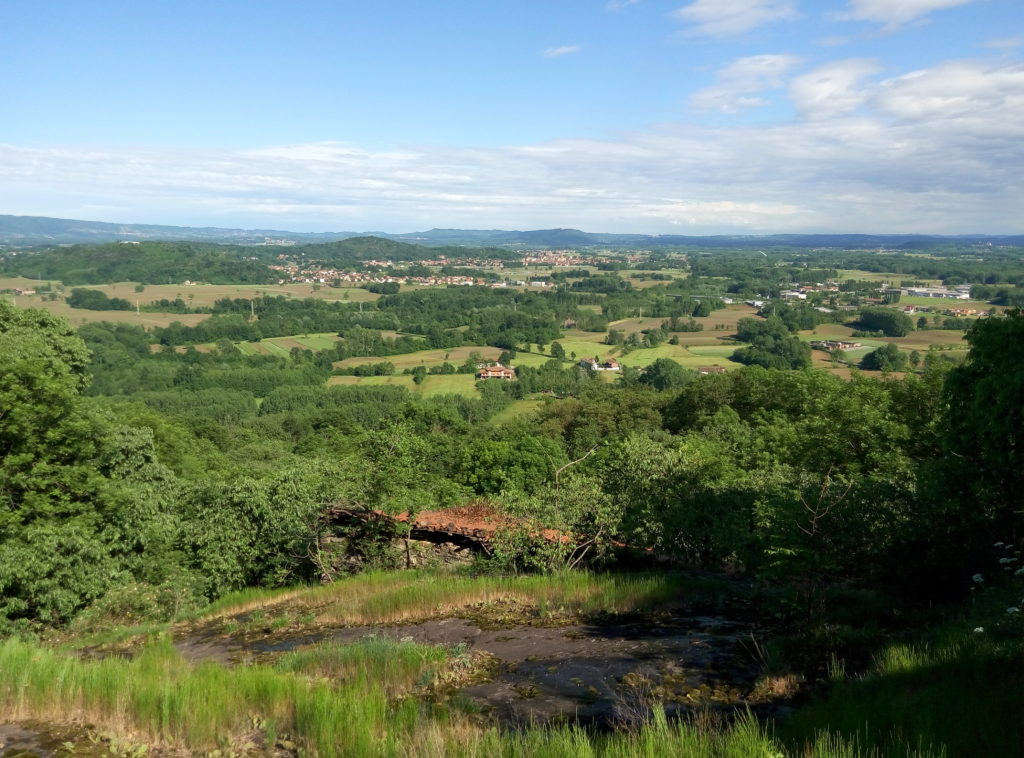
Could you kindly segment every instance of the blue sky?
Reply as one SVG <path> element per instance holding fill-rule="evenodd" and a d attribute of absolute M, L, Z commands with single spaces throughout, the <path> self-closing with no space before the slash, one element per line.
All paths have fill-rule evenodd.
<path fill-rule="evenodd" d="M 258 227 L 301 231 L 575 227 L 595 231 L 695 234 L 805 232 L 1024 233 L 1024 4 L 1019 0 L 578 0 L 405 2 L 292 1 L 3 0 L 0 14 L 0 212 L 121 222 Z"/>

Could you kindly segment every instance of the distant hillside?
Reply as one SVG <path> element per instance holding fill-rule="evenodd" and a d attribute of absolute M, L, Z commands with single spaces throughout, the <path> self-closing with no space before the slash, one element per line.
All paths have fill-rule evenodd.
<path fill-rule="evenodd" d="M 142 242 L 137 244 L 110 243 L 98 245 L 79 245 L 9 256 L 2 260 L 3 273 L 45 280 L 59 280 L 68 285 L 97 284 L 121 281 L 135 281 L 154 284 L 190 280 L 214 283 L 274 283 L 279 275 L 262 262 L 233 254 L 227 249 L 187 242 Z"/>
<path fill-rule="evenodd" d="M 21 247 L 62 244 L 158 240 L 256 245 L 333 243 L 361 239 L 373 239 L 367 249 L 375 247 L 380 252 L 359 257 L 385 257 L 394 260 L 415 260 L 406 248 L 382 246 L 381 241 L 433 247 L 472 247 L 512 249 L 545 248 L 724 248 L 780 246 L 791 247 L 830 247 L 852 249 L 922 249 L 945 244 L 967 244 L 1024 245 L 1024 235 L 999 236 L 967 235 L 960 236 L 861 234 L 803 234 L 698 236 L 592 233 L 570 228 L 525 231 L 440 229 L 399 234 L 380 232 L 349 232 L 304 233 L 265 229 L 204 228 L 134 224 L 119 224 L 40 217 L 0 215 L 0 247 Z M 341 246 L 335 250 L 342 260 L 348 250 Z"/>
<path fill-rule="evenodd" d="M 412 262 L 438 258 L 442 256 L 452 259 L 471 257 L 494 259 L 511 259 L 521 257 L 518 253 L 506 248 L 445 244 L 430 245 L 405 242 L 397 239 L 373 235 L 351 237 L 341 241 L 300 245 L 288 248 L 289 255 L 302 255 L 311 260 L 321 261 L 336 266 L 351 265 L 368 260 L 400 262 Z"/>
<path fill-rule="evenodd" d="M 307 242 L 324 242 L 356 236 L 356 232 L 318 233 L 298 233 L 265 229 L 250 230 L 229 228 L 205 227 L 201 228 L 163 225 L 123 224 L 29 216 L 0 215 L 0 244 L 8 246 L 26 246 L 124 241 L 196 241 L 217 243 L 264 244 L 268 241 Z"/>
<path fill-rule="evenodd" d="M 312 259 L 322 260 L 333 265 L 339 265 L 367 260 L 384 260 L 399 261 L 418 260 L 432 255 L 434 251 L 428 251 L 422 246 L 375 236 L 352 237 L 335 242 L 298 245 L 288 250 L 289 254 L 300 254 Z"/>

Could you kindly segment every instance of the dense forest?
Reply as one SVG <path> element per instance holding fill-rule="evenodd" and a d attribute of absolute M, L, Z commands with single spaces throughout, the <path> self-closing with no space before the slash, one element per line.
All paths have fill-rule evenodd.
<path fill-rule="evenodd" d="M 520 255 L 507 250 L 489 248 L 427 247 L 370 236 L 359 236 L 336 242 L 299 245 L 285 247 L 217 244 L 198 242 L 166 242 L 110 243 L 98 245 L 80 245 L 18 252 L 0 259 L 0 273 L 49 280 L 61 280 L 67 285 L 128 281 L 155 284 L 188 280 L 218 284 L 229 283 L 262 284 L 276 282 L 280 275 L 267 267 L 279 255 L 285 253 L 292 259 L 307 265 L 321 265 L 359 270 L 367 260 L 389 260 L 399 263 L 408 263 L 448 256 L 453 259 L 478 258 L 517 261 Z"/>
<path fill-rule="evenodd" d="M 792 584 L 800 603 L 823 603 L 822 589 L 836 582 L 866 583 L 909 600 L 959 595 L 963 576 L 984 563 L 990 544 L 1019 534 L 1022 490 L 1020 350 L 1024 316 L 1017 312 L 979 322 L 968 333 L 972 353 L 962 366 L 932 364 L 924 374 L 886 381 L 752 367 L 722 375 L 690 377 L 659 391 L 652 382 L 581 385 L 577 397 L 543 407 L 535 423 L 482 424 L 509 401 L 508 385 L 486 382 L 480 400 L 448 395 L 424 401 L 399 388 L 326 387 L 331 362 L 300 350 L 290 358 L 242 355 L 227 341 L 209 353 L 151 352 L 147 335 L 135 327 L 92 325 L 78 334 L 45 313 L 3 307 L 3 490 L 8 507 L 0 540 L 4 622 L 11 629 L 39 623 L 64 625 L 80 612 L 133 585 L 146 585 L 201 604 L 232 588 L 313 579 L 318 569 L 292 542 L 311 539 L 319 508 L 340 497 L 360 507 L 397 512 L 425 504 L 516 494 L 525 513 L 556 514 L 574 534 L 602 534 L 602 549 L 616 540 L 653 549 L 681 565 L 741 568 L 744 573 Z M 556 492 L 546 487 L 557 469 L 586 456 Z M 589 498 L 606 504 L 601 509 L 568 508 L 569 501 Z M 552 509 L 552 496 L 568 502 Z"/>

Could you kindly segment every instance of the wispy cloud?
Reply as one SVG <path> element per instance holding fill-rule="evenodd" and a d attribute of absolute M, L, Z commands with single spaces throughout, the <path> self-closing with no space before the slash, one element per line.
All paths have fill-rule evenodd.
<path fill-rule="evenodd" d="M 715 38 L 723 38 L 741 35 L 762 25 L 776 21 L 798 18 L 794 0 L 694 0 L 696 1 L 675 11 L 671 14 L 674 19 L 691 25 L 690 34 Z"/>
<path fill-rule="evenodd" d="M 546 48 L 541 54 L 543 58 L 554 58 L 578 53 L 582 50 L 582 46 L 578 44 L 570 45 Z"/>
<path fill-rule="evenodd" d="M 790 96 L 796 110 L 802 117 L 815 120 L 827 119 L 850 113 L 865 103 L 870 98 L 870 88 L 861 85 L 865 78 L 880 71 L 879 62 L 869 59 L 848 59 L 828 63 L 806 74 L 796 77 L 790 84 Z"/>
<path fill-rule="evenodd" d="M 715 85 L 694 92 L 690 99 L 694 106 L 703 110 L 716 110 L 726 113 L 734 113 L 753 107 L 766 105 L 770 102 L 760 94 L 765 91 L 782 87 L 785 81 L 784 77 L 800 60 L 797 56 L 785 54 L 766 54 L 737 59 L 717 72 Z"/>
<path fill-rule="evenodd" d="M 967 4 L 974 0 L 848 0 L 847 10 L 837 16 L 842 19 L 867 21 L 883 24 L 886 30 L 893 31 L 906 24 L 919 20 L 933 12 Z"/>
<path fill-rule="evenodd" d="M 1009 37 L 989 40 L 985 43 L 985 47 L 998 50 L 1012 50 L 1024 46 L 1024 36 Z"/>
<path fill-rule="evenodd" d="M 614 12 L 639 3 L 642 0 L 608 0 L 606 3 L 606 9 Z"/>
<path fill-rule="evenodd" d="M 120 148 L 45 148 L 0 144 L 0 205 L 6 212 L 103 220 L 267 228 L 413 231 L 434 226 L 517 228 L 572 226 L 598 231 L 738 233 L 815 231 L 970 232 L 1019 233 L 1024 189 L 1024 66 L 956 61 L 881 79 L 878 65 L 853 58 L 795 77 L 790 90 L 803 118 L 770 125 L 704 128 L 688 124 L 669 125 L 612 139 L 568 139 L 487 149 L 424 145 L 377 151 L 334 141 L 244 151 Z M 790 60 L 756 56 L 738 60 L 723 70 L 774 81 L 790 72 Z"/>
<path fill-rule="evenodd" d="M 881 82 L 872 97 L 872 106 L 882 113 L 905 122 L 924 122 L 935 124 L 965 121 L 981 123 L 1024 116 L 1024 65 L 1011 65 L 994 68 L 972 61 L 949 61 L 928 69 L 915 71 Z"/>

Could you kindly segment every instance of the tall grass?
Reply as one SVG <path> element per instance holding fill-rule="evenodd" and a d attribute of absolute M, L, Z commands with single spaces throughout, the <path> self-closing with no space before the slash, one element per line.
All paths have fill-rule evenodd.
<path fill-rule="evenodd" d="M 825 699 L 799 712 L 786 731 L 791 744 L 810 740 L 808 736 L 827 728 L 833 736 L 839 735 L 850 744 L 857 744 L 880 755 L 901 756 L 910 748 L 955 757 L 1024 755 L 1024 647 L 1019 643 L 1001 644 L 981 635 L 973 635 L 937 644 L 891 645 L 877 654 L 871 670 L 863 676 L 835 684 Z"/>
<path fill-rule="evenodd" d="M 246 588 L 225 594 L 216 600 L 195 616 L 204 618 L 214 618 L 242 613 L 286 602 L 294 598 L 302 596 L 309 588 L 297 587 L 272 589 L 256 587 Z"/>
<path fill-rule="evenodd" d="M 132 660 L 81 661 L 34 644 L 13 639 L 0 643 L 0 718 L 65 722 L 69 720 L 87 721 L 118 732 L 130 732 L 151 743 L 200 752 L 260 737 L 269 742 L 285 732 L 309 755 L 321 757 L 420 758 L 659 758 L 663 756 L 691 756 L 695 758 L 773 758 L 785 755 L 776 739 L 752 718 L 740 718 L 733 725 L 717 728 L 699 724 L 670 723 L 658 712 L 650 723 L 626 733 L 596 735 L 577 727 L 531 728 L 511 733 L 475 725 L 455 713 L 430 711 L 411 698 L 389 700 L 383 681 L 409 676 L 417 667 L 433 665 L 432 656 L 409 646 L 413 659 L 390 670 L 382 662 L 395 650 L 382 646 L 336 654 L 324 650 L 283 660 L 278 669 L 262 666 L 226 668 L 214 664 L 188 665 L 165 639 L 152 644 Z M 835 758 L 856 755 L 841 738 L 829 738 L 799 755 Z M 339 682 L 310 679 L 308 672 L 341 670 L 347 678 Z"/>
<path fill-rule="evenodd" d="M 314 678 L 325 678 L 341 682 L 364 681 L 376 682 L 385 689 L 387 696 L 393 699 L 406 694 L 417 684 L 428 684 L 449 657 L 449 650 L 443 647 L 402 642 L 380 637 L 370 637 L 351 644 L 323 643 L 287 654 L 276 663 L 274 668 L 279 671 L 301 674 Z"/>
<path fill-rule="evenodd" d="M 344 580 L 309 592 L 305 599 L 322 605 L 317 618 L 324 623 L 350 624 L 390 623 L 444 614 L 474 605 L 506 601 L 533 606 L 539 615 L 569 614 L 618 613 L 657 608 L 686 590 L 687 582 L 679 577 L 642 575 L 602 575 L 579 572 L 551 575 L 536 575 L 512 577 L 471 577 L 451 574 L 410 571 L 386 574 L 371 574 Z"/>
<path fill-rule="evenodd" d="M 369 572 L 345 578 L 326 585 L 273 590 L 248 589 L 226 595 L 204 610 L 201 617 L 211 619 L 286 604 L 316 610 L 316 620 L 321 623 L 351 625 L 391 623 L 445 614 L 474 605 L 499 602 L 513 602 L 534 607 L 538 615 L 616 613 L 655 609 L 695 588 L 697 581 L 676 575 L 618 575 L 577 572 L 549 575 L 503 576 L 473 576 L 443 571 L 405 571 Z"/>

